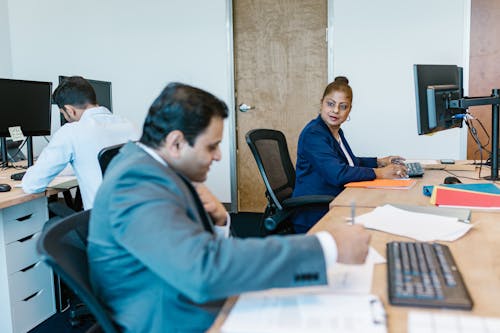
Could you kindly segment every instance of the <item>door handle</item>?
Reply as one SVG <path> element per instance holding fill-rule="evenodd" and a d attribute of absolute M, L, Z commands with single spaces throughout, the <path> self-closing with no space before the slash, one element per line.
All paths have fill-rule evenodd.
<path fill-rule="evenodd" d="M 242 112 L 246 112 L 252 109 L 255 109 L 255 106 L 251 106 L 244 103 L 243 103 L 239 105 L 239 111 Z"/>

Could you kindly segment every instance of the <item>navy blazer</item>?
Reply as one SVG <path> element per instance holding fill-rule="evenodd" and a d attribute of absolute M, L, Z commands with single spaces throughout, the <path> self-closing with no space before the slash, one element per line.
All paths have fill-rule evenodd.
<path fill-rule="evenodd" d="M 296 169 L 296 179 L 293 197 L 305 195 L 337 195 L 344 189 L 344 185 L 350 182 L 357 181 L 372 180 L 376 178 L 373 168 L 377 167 L 377 158 L 355 157 L 344 136 L 342 129 L 338 130 L 340 137 L 355 166 L 349 166 L 348 161 L 339 144 L 330 131 L 326 123 L 319 116 L 307 124 L 299 136 Z M 326 208 L 298 212 L 294 218 L 294 226 L 297 233 L 305 232 L 310 228 L 327 212 Z"/>
<path fill-rule="evenodd" d="M 319 240 L 314 236 L 299 236 L 238 239 L 234 238 L 220 238 L 211 232 L 211 226 L 204 223 L 206 213 L 192 187 L 170 168 L 161 164 L 134 143 L 128 143 L 112 161 L 96 197 L 90 220 L 88 242 L 89 267 L 92 286 L 99 297 L 108 307 L 115 321 L 125 333 L 136 333 L 203 332 L 212 324 L 226 297 L 248 291 L 280 287 L 289 287 L 325 284 L 327 280 L 324 257 Z"/>

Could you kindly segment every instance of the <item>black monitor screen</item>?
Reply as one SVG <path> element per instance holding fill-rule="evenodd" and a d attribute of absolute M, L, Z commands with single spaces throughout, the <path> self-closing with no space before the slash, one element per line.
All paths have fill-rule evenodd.
<path fill-rule="evenodd" d="M 0 137 L 10 137 L 9 127 L 20 126 L 24 135 L 29 136 L 37 136 L 50 135 L 51 123 L 51 112 L 52 108 L 51 103 L 52 82 L 45 82 L 5 79 L 0 79 Z"/>
<path fill-rule="evenodd" d="M 416 94 L 416 104 L 417 114 L 418 134 L 422 135 L 456 127 L 461 127 L 462 122 L 462 118 L 455 118 L 455 115 L 463 112 L 460 110 L 455 110 L 448 107 L 447 100 L 463 98 L 462 68 L 452 65 L 414 65 L 414 74 Z"/>
<path fill-rule="evenodd" d="M 90 83 L 94 90 L 96 94 L 97 103 L 101 106 L 104 106 L 112 112 L 112 97 L 111 82 L 107 81 L 101 81 L 97 80 L 85 79 Z M 66 76 L 59 76 L 59 85 L 68 77 Z M 65 117 L 61 114 L 61 126 L 66 123 Z"/>

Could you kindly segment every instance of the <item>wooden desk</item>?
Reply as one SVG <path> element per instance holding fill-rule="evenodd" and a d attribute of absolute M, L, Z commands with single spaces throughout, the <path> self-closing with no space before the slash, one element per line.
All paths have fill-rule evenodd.
<path fill-rule="evenodd" d="M 454 242 L 442 242 L 449 246 L 465 281 L 474 303 L 473 311 L 464 311 L 392 306 L 388 303 L 387 290 L 387 268 L 385 264 L 375 266 L 372 288 L 372 293 L 378 295 L 384 303 L 388 316 L 388 332 L 393 333 L 407 332 L 407 315 L 410 310 L 449 312 L 455 314 L 468 314 L 485 316 L 500 317 L 500 213 L 474 211 L 471 215 L 471 223 L 478 224 L 462 238 Z M 422 194 L 422 186 L 439 184 L 449 174 L 442 170 L 426 170 L 424 177 L 417 180 L 416 186 L 409 190 L 353 189 L 345 189 L 333 202 L 333 209 L 314 226 L 311 232 L 322 230 L 329 223 L 346 223 L 346 219 L 351 215 L 351 203 L 354 199 L 357 204 L 357 215 L 371 211 L 377 206 L 387 203 L 399 203 L 419 205 L 430 205 L 429 198 Z M 371 245 L 380 253 L 385 256 L 385 246 L 387 242 L 401 240 L 408 240 L 408 238 L 396 236 L 382 232 L 371 230 L 372 238 Z M 218 332 L 233 305 L 236 300 L 236 296 L 228 300 L 209 332 Z M 465 171 L 453 171 L 459 176 L 477 177 L 477 172 Z M 463 183 L 476 182 L 478 180 L 468 180 L 464 178 Z"/>
<path fill-rule="evenodd" d="M 47 200 L 46 195 L 54 194 L 62 190 L 75 185 L 74 181 L 69 183 L 65 182 L 56 189 L 49 189 L 45 192 L 34 194 L 26 194 L 20 187 L 14 187 L 21 182 L 10 180 L 10 174 L 21 171 L 14 169 L 0 170 L 0 183 L 8 183 L 13 188 L 8 192 L 0 192 L 0 328 L 0 332 L 26 332 L 34 327 L 55 313 L 55 304 L 53 274 L 51 269 L 41 261 L 35 247 L 43 227 L 48 218 Z"/>
<path fill-rule="evenodd" d="M 20 181 L 15 181 L 10 179 L 10 175 L 21 171 L 23 170 L 11 169 L 0 170 L 0 183 L 4 183 L 10 185 L 12 189 L 7 192 L 0 192 L 0 209 L 12 206 L 25 202 L 29 201 L 45 196 L 45 193 L 30 194 L 25 194 L 21 188 L 16 188 L 15 185 L 20 183 Z"/>
<path fill-rule="evenodd" d="M 460 270 L 474 302 L 473 311 L 439 310 L 431 310 L 423 308 L 399 307 L 392 306 L 388 303 L 387 292 L 387 265 L 375 265 L 372 287 L 372 293 L 378 295 L 384 303 L 388 316 L 388 332 L 407 332 L 407 315 L 409 310 L 432 311 L 469 314 L 500 317 L 500 214 L 487 212 L 473 212 L 471 216 L 471 223 L 479 223 L 468 234 L 454 242 L 442 242 L 449 246 Z M 334 207 L 311 231 L 322 230 L 327 223 L 346 223 L 346 218 L 350 217 L 351 212 L 349 207 Z M 372 238 L 371 244 L 377 251 L 385 256 L 385 244 L 390 241 L 409 240 L 408 238 L 396 236 L 387 233 L 371 230 Z M 356 214 L 362 214 L 370 211 L 374 208 L 360 208 Z"/>
<path fill-rule="evenodd" d="M 452 175 L 444 170 L 426 170 L 423 178 L 412 178 L 416 180 L 416 185 L 409 189 L 377 189 L 349 188 L 344 190 L 336 197 L 331 206 L 336 207 L 349 206 L 354 201 L 358 207 L 375 207 L 387 204 L 409 204 L 423 206 L 430 206 L 430 198 L 423 195 L 423 185 L 433 185 L 442 184 L 445 178 Z M 464 183 L 476 183 L 480 181 L 485 181 L 478 178 L 478 170 L 474 171 L 452 171 Z M 488 168 L 482 172 L 482 176 L 487 175 Z"/>

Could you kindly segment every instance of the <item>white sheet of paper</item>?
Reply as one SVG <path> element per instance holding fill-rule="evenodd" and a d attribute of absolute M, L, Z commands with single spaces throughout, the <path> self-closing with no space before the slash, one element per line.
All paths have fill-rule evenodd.
<path fill-rule="evenodd" d="M 240 296 L 221 329 L 225 333 L 307 333 L 311 332 L 320 333 L 327 332 L 348 333 L 365 333 L 374 332 L 381 333 L 386 332 L 385 313 L 378 297 L 371 295 L 347 295 L 331 293 L 303 294 L 280 295 L 257 293 L 246 293 Z"/>
<path fill-rule="evenodd" d="M 415 239 L 419 241 L 434 241 L 438 240 L 445 241 L 453 241 L 459 238 L 469 231 L 472 226 L 458 221 L 458 218 L 411 212 L 396 208 L 390 205 L 386 205 L 376 208 L 370 212 L 356 217 L 356 222 L 364 225 L 365 227 L 382 231 Z"/>
<path fill-rule="evenodd" d="M 349 265 L 337 263 L 327 272 L 329 284 L 324 285 L 290 288 L 276 288 L 258 292 L 254 292 L 254 294 L 260 293 L 278 295 L 289 294 L 312 293 L 312 292 L 319 293 L 325 292 L 327 293 L 334 292 L 354 294 L 369 294 L 371 289 L 374 264 L 385 263 L 386 259 L 373 248 L 370 246 L 368 255 L 364 264 L 360 265 Z"/>
<path fill-rule="evenodd" d="M 64 188 L 68 187 L 76 187 L 78 184 L 75 176 L 56 176 L 49 184 L 47 187 L 52 188 L 59 188 L 61 184 Z"/>
<path fill-rule="evenodd" d="M 408 315 L 408 333 L 423 333 L 456 332 L 472 332 L 477 333 L 496 332 L 500 332 L 500 318 L 458 314 L 423 311 L 410 311 Z"/>

